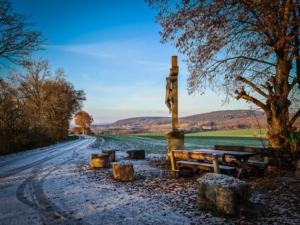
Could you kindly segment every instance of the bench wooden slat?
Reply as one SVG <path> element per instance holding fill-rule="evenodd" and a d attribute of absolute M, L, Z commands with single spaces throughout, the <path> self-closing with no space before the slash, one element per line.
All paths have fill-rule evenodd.
<path fill-rule="evenodd" d="M 248 160 L 247 164 L 248 166 L 252 166 L 263 167 L 263 168 L 267 167 L 267 163 L 259 161 L 252 160 Z M 225 160 L 226 163 L 233 163 L 237 164 L 237 163 L 236 159 L 228 157 L 226 157 Z"/>
<path fill-rule="evenodd" d="M 184 166 L 192 168 L 196 168 L 194 167 L 204 170 L 214 171 L 214 165 L 210 163 L 201 162 L 187 161 L 176 161 L 176 164 L 183 166 Z M 219 165 L 219 168 L 223 170 L 235 171 L 236 169 L 235 167 L 231 166 L 223 165 Z"/>
<path fill-rule="evenodd" d="M 255 147 L 237 146 L 231 146 L 215 145 L 214 148 L 216 150 L 237 151 L 250 152 L 256 152 L 263 156 L 274 156 L 274 150 L 277 150 L 273 148 L 263 148 Z"/>
<path fill-rule="evenodd" d="M 170 152 L 169 155 L 171 157 L 172 157 L 180 159 L 184 159 L 189 160 L 189 159 L 200 160 L 204 161 L 205 160 L 212 161 L 213 159 L 213 157 L 211 153 L 202 153 L 194 151 L 180 150 L 172 150 L 171 154 Z"/>

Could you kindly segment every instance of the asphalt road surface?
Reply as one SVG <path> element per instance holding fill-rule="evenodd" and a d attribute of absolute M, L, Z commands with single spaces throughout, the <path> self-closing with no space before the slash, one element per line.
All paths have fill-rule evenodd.
<path fill-rule="evenodd" d="M 80 151 L 89 147 L 95 141 L 95 137 L 85 136 L 80 136 L 79 140 L 53 145 L 49 147 L 18 154 L 2 157 L 0 159 L 0 224 L 6 225 L 11 224 L 86 224 L 82 221 L 78 221 L 70 213 L 65 211 L 51 201 L 44 190 L 45 179 L 56 172 L 61 170 L 64 165 L 73 161 L 80 157 Z"/>

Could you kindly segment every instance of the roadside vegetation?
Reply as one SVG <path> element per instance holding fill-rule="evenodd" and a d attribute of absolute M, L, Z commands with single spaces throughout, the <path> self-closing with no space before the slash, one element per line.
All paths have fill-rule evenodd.
<path fill-rule="evenodd" d="M 86 100 L 85 93 L 81 90 L 75 90 L 74 85 L 66 80 L 66 76 L 62 68 L 57 69 L 53 74 L 51 71 L 50 62 L 41 58 L 35 59 L 31 58 L 33 53 L 38 50 L 43 50 L 48 41 L 41 32 L 32 29 L 33 24 L 27 21 L 30 16 L 13 12 L 10 1 L 6 0 L 0 0 L 0 21 L 1 25 L 0 36 L 0 135 L 0 155 L 8 154 L 49 145 L 68 138 L 69 121 L 75 113 L 81 109 L 83 101 Z"/>

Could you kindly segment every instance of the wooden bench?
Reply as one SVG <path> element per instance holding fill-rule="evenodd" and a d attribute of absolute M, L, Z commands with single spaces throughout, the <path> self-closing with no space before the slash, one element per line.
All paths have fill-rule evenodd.
<path fill-rule="evenodd" d="M 265 174 L 269 161 L 269 157 L 274 157 L 274 149 L 272 148 L 262 148 L 256 147 L 236 146 L 231 146 L 215 145 L 214 148 L 216 150 L 236 151 L 245 152 L 255 152 L 259 153 L 259 155 L 264 157 L 264 161 L 250 160 L 248 160 L 247 165 L 248 166 L 259 168 L 263 169 Z M 230 157 L 225 157 L 224 161 L 227 163 L 231 164 L 235 164 L 237 163 L 235 159 Z"/>
<path fill-rule="evenodd" d="M 236 171 L 236 169 L 235 167 L 219 164 L 219 169 L 215 169 L 215 167 L 213 163 L 206 162 L 188 161 L 176 161 L 176 165 L 180 166 L 178 167 L 196 168 L 201 169 L 199 170 L 209 171 L 213 172 L 218 173 L 223 170 L 224 171 Z"/>
<path fill-rule="evenodd" d="M 220 173 L 220 171 L 226 171 L 235 172 L 236 168 L 232 166 L 218 164 L 220 160 L 222 163 L 222 158 L 218 154 L 202 153 L 194 151 L 178 150 L 173 150 L 167 155 L 170 157 L 172 170 L 171 174 L 176 174 L 175 177 L 179 175 L 178 174 L 181 168 L 190 168 L 194 169 L 195 168 L 206 171 L 212 171 L 216 173 Z"/>

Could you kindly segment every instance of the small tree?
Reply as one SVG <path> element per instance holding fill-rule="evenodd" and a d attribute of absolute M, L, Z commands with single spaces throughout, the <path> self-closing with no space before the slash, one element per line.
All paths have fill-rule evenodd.
<path fill-rule="evenodd" d="M 77 113 L 76 112 L 74 119 L 75 117 L 75 124 L 80 126 L 82 130 L 82 133 L 84 134 L 87 132 L 85 131 L 87 127 L 91 127 L 90 126 L 93 121 L 93 117 L 86 112 L 85 111 L 81 111 Z"/>

